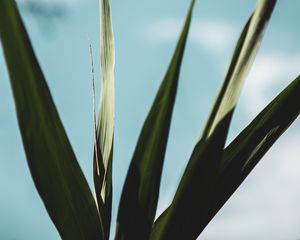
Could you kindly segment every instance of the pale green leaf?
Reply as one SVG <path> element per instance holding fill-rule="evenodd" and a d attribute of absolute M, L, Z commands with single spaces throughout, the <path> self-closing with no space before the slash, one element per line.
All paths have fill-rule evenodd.
<path fill-rule="evenodd" d="M 115 62 L 115 52 L 114 39 L 110 9 L 110 5 L 109 0 L 100 0 L 100 43 L 101 81 L 100 106 L 97 126 L 96 143 L 96 147 L 94 157 L 94 182 L 99 208 L 103 204 L 105 215 L 105 228 L 106 234 L 108 237 L 109 233 L 111 215 L 112 193 L 112 169 L 113 147 L 114 126 L 115 102 L 115 78 L 114 74 Z"/>

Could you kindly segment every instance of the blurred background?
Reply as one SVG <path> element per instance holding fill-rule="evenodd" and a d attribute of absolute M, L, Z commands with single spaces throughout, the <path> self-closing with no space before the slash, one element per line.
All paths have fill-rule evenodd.
<path fill-rule="evenodd" d="M 97 100 L 100 92 L 99 65 L 99 10 L 98 1 L 70 0 L 18 0 L 18 4 L 37 55 L 65 127 L 81 166 L 92 188 L 92 164 L 93 128 L 91 73 L 89 55 L 89 43 L 92 44 L 96 69 Z M 116 117 L 114 153 L 114 187 L 112 235 L 114 231 L 119 199 L 127 169 L 142 125 L 171 58 L 190 1 L 168 0 L 139 1 L 135 0 L 121 1 L 111 0 L 116 47 Z M 167 151 L 159 201 L 158 214 L 162 212 L 170 202 L 191 152 L 204 124 L 214 99 L 226 72 L 237 38 L 255 5 L 255 0 L 240 1 L 236 0 L 219 1 L 202 0 L 197 2 L 194 12 L 194 16 L 184 58 Z M 208 226 L 199 239 L 208 240 L 228 239 L 235 240 L 266 239 L 279 240 L 300 239 L 300 158 L 300 118 L 293 125 L 273 147 Z M 7 240 L 36 239 L 51 240 L 60 239 L 51 221 L 35 188 L 27 165 L 19 131 L 7 72 L 1 48 L 0 49 L 0 229 L 0 239 Z M 246 83 L 235 113 L 228 142 L 234 138 L 259 112 L 268 102 L 300 73 L 300 45 L 299 18 L 300 0 L 278 1 L 278 2 L 265 35 L 262 45 Z"/>

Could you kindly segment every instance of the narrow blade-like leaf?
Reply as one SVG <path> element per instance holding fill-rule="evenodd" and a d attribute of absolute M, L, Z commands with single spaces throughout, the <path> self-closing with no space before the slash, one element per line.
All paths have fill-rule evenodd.
<path fill-rule="evenodd" d="M 106 236 L 108 239 L 111 219 L 112 191 L 112 167 L 113 147 L 114 125 L 114 118 L 115 88 L 114 84 L 115 50 L 109 0 L 100 0 L 100 48 L 101 54 L 100 58 L 101 64 L 101 81 L 102 85 L 101 87 L 100 104 L 99 117 L 97 126 L 96 147 L 94 153 L 94 183 L 99 209 L 101 205 L 103 205 L 105 214 L 105 230 Z"/>
<path fill-rule="evenodd" d="M 207 220 L 200 227 L 204 229 L 207 224 L 221 208 L 262 158 L 264 155 L 293 122 L 298 116 L 300 112 L 300 75 L 268 105 L 234 140 L 224 151 L 222 159 L 222 164 L 219 169 L 217 182 L 216 181 L 212 191 L 205 197 L 208 199 L 206 208 L 201 213 L 201 217 Z M 159 221 L 163 221 L 162 217 Z"/>
<path fill-rule="evenodd" d="M 186 20 L 173 57 L 163 81 L 161 85 L 142 129 L 129 169 L 123 190 L 119 208 L 118 219 L 118 225 L 116 239 L 148 239 L 156 211 L 162 170 L 171 120 L 176 94 L 181 64 L 183 56 L 191 20 L 192 12 L 195 1 L 192 1 Z"/>
<path fill-rule="evenodd" d="M 229 198 L 244 180 L 264 155 L 299 115 L 300 111 L 300 75 L 295 80 L 278 95 L 253 121 L 241 132 L 229 146 L 225 149 L 221 167 L 219 170 L 219 174 L 215 189 L 211 197 L 211 204 L 206 213 L 208 218 L 212 218 Z"/>
<path fill-rule="evenodd" d="M 236 48 L 229 68 L 221 89 L 211 113 L 201 138 L 207 139 L 217 126 L 225 117 L 230 112 L 232 112 L 235 107 L 241 91 L 244 82 L 256 55 L 262 39 L 265 28 L 268 22 L 276 2 L 276 0 L 260 0 L 258 3 L 254 12 L 251 16 L 244 29 L 239 40 Z"/>
<path fill-rule="evenodd" d="M 77 161 L 58 114 L 42 72 L 39 66 L 14 0 L 0 0 L 0 34 L 8 69 L 16 107 L 17 116 L 29 167 L 36 187 L 51 218 L 63 239 L 103 239 L 103 233 L 101 228 L 99 216 L 94 199 L 84 176 Z"/>
<path fill-rule="evenodd" d="M 154 239 L 175 239 L 176 237 L 182 239 L 195 239 L 203 230 L 202 226 L 206 219 L 202 218 L 202 212 L 208 203 L 205 196 L 209 194 L 217 176 L 218 170 L 222 157 L 222 153 L 227 136 L 232 116 L 245 79 L 248 73 L 261 42 L 264 31 L 270 17 L 276 1 L 263 0 L 258 3 L 256 8 L 246 25 L 240 37 L 233 55 L 232 61 L 229 68 L 221 89 L 219 93 L 201 137 L 195 147 L 187 167 L 179 185 L 172 203 L 163 217 L 154 227 L 151 237 Z"/>

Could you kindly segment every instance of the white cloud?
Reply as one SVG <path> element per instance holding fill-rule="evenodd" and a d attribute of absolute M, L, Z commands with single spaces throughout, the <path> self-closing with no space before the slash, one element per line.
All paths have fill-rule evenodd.
<path fill-rule="evenodd" d="M 262 54 L 255 61 L 245 85 L 243 93 L 241 97 L 241 101 L 247 113 L 251 116 L 255 115 L 270 101 L 287 85 L 298 76 L 300 67 L 300 53 L 288 54 L 279 51 Z"/>
<path fill-rule="evenodd" d="M 178 19 L 173 19 L 169 18 L 171 19 L 165 19 L 157 22 L 150 26 L 150 31 L 147 27 L 147 31 L 146 33 L 152 40 L 161 41 L 172 41 L 176 40 L 177 37 L 178 39 L 178 34 L 180 33 L 180 29 L 182 26 L 182 21 Z"/>
<path fill-rule="evenodd" d="M 233 41 L 234 43 L 234 38 L 236 34 L 234 27 L 230 24 L 220 20 L 207 21 L 195 20 L 192 26 L 191 35 L 191 39 L 193 43 L 200 46 L 210 50 L 218 52 L 222 52 L 228 48 Z"/>
<path fill-rule="evenodd" d="M 189 39 L 195 46 L 203 48 L 211 52 L 219 54 L 224 52 L 231 45 L 229 44 L 233 42 L 236 35 L 236 31 L 233 25 L 223 20 L 202 20 L 195 18 L 192 23 L 190 33 Z M 182 28 L 183 20 L 174 18 L 170 18 L 168 19 L 164 19 L 156 22 L 147 30 L 147 34 L 152 40 L 162 42 L 175 41 L 178 37 Z"/>

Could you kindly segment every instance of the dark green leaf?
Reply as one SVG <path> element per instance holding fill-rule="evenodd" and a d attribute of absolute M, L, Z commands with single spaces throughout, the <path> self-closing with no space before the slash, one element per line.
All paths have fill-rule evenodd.
<path fill-rule="evenodd" d="M 181 63 L 183 58 L 184 50 L 189 29 L 194 1 L 192 1 L 183 29 L 174 54 L 172 60 L 149 113 L 142 129 L 129 169 L 123 191 L 119 208 L 118 219 L 118 225 L 116 239 L 148 239 L 152 224 L 155 216 L 158 198 L 161 175 L 168 138 L 173 108 L 175 100 Z"/>
<path fill-rule="evenodd" d="M 8 69 L 16 107 L 17 115 L 28 163 L 34 182 L 39 193 L 51 218 L 63 239 L 103 239 L 103 235 L 99 216 L 95 202 L 85 178 L 80 168 L 61 122 L 42 72 L 38 64 L 24 26 L 17 9 L 15 1 L 11 0 L 0 0 L 0 34 Z"/>
<path fill-rule="evenodd" d="M 300 76 L 295 80 L 274 99 L 234 140 L 224 151 L 222 159 L 222 163 L 217 175 L 217 180 L 214 184 L 210 193 L 204 196 L 206 200 L 206 207 L 202 209 L 200 217 L 198 221 L 202 223 L 202 230 L 221 208 L 262 158 L 264 155 L 279 138 L 298 116 L 300 112 Z M 160 227 L 165 218 L 161 217 L 157 223 Z"/>
<path fill-rule="evenodd" d="M 219 170 L 218 179 L 215 189 L 210 199 L 214 199 L 217 201 L 211 201 L 210 209 L 206 212 L 208 218 L 212 218 L 244 180 L 264 155 L 299 115 L 300 111 L 300 75 L 287 87 L 235 138 L 235 140 L 225 149 L 221 167 Z"/>
<path fill-rule="evenodd" d="M 221 162 L 223 150 L 233 113 L 245 79 L 248 73 L 261 42 L 264 31 L 270 17 L 276 1 L 264 0 L 258 3 L 256 8 L 246 25 L 240 37 L 233 55 L 232 61 L 229 68 L 221 89 L 200 139 L 196 145 L 184 174 L 181 180 L 172 203 L 165 214 L 159 220 L 154 226 L 151 237 L 151 239 L 196 239 L 203 229 L 203 225 L 208 223 L 206 218 L 202 218 L 202 213 L 207 206 L 208 202 L 205 196 L 209 195 L 212 188 L 216 180 L 219 166 Z"/>

